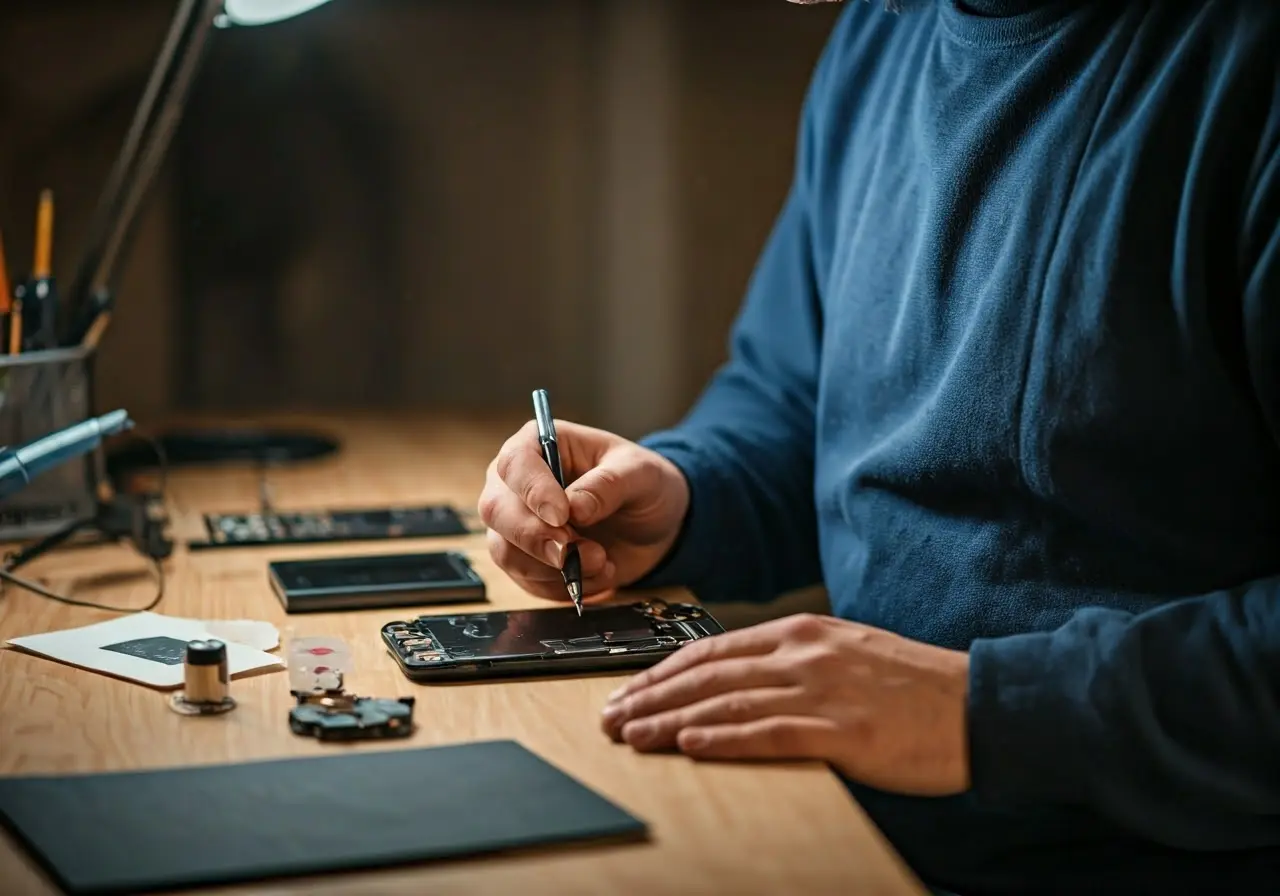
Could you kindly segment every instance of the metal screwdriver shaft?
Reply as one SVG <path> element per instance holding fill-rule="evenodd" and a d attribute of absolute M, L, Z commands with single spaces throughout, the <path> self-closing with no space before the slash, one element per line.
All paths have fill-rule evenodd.
<path fill-rule="evenodd" d="M 538 389 L 533 392 L 533 400 L 540 447 L 543 457 L 561 488 L 566 486 L 559 455 L 554 420 L 550 410 L 548 394 L 546 390 Z M 566 549 L 562 570 L 562 576 L 579 616 L 583 613 L 582 598 L 582 579 L 580 558 L 576 543 L 570 542 Z"/>

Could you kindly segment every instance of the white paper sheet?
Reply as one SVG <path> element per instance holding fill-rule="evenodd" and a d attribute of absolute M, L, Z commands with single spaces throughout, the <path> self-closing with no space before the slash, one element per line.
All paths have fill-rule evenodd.
<path fill-rule="evenodd" d="M 79 628 L 9 639 L 8 644 L 33 653 L 76 666 L 117 676 L 158 688 L 176 688 L 182 686 L 184 679 L 183 652 L 188 641 L 218 637 L 204 621 L 143 612 Z M 284 662 L 278 657 L 226 637 L 220 637 L 227 645 L 228 669 L 232 677 L 263 668 L 284 666 Z M 263 631 L 250 628 L 248 636 L 256 635 L 262 644 Z M 237 634 L 247 637 L 242 629 Z"/>
<path fill-rule="evenodd" d="M 233 642 L 262 651 L 271 651 L 280 645 L 279 632 L 274 625 L 267 622 L 243 619 L 237 620 L 192 620 L 200 623 L 214 636 L 229 643 Z"/>

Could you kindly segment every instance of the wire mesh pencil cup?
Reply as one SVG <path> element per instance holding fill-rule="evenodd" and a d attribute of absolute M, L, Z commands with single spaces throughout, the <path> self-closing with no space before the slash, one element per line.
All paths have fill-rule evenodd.
<path fill-rule="evenodd" d="M 92 347 L 80 346 L 0 356 L 0 445 L 12 447 L 92 417 Z M 43 537 L 72 521 L 93 515 L 96 507 L 96 485 L 103 458 L 100 451 L 69 462 L 34 478 L 24 490 L 0 500 L 0 543 Z"/>

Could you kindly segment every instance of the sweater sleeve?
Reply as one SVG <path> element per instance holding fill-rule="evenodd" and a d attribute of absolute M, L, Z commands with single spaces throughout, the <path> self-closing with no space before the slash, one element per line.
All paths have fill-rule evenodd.
<path fill-rule="evenodd" d="M 1038 802 L 1083 803 L 1140 836 L 1177 848 L 1196 850 L 1243 849 L 1280 844 L 1280 531 L 1274 554 L 1276 575 L 1209 594 L 1178 599 L 1141 614 L 1084 608 L 1057 630 L 974 642 L 970 657 L 970 757 L 975 796 L 998 803 Z M 1276 117 L 1247 214 L 1241 257 L 1247 356 L 1257 399 L 1280 451 L 1280 190 L 1280 114 Z"/>
<path fill-rule="evenodd" d="M 816 132 L 828 49 L 817 66 L 802 110 L 792 184 L 749 283 L 746 297 L 732 328 L 727 362 L 717 371 L 688 415 L 676 427 L 647 436 L 642 443 L 671 459 L 682 471 L 690 485 L 691 505 L 677 543 L 662 564 L 636 586 L 687 586 L 702 600 L 766 601 L 785 591 L 820 582 L 814 490 L 815 410 L 822 325 L 812 226 Z"/>

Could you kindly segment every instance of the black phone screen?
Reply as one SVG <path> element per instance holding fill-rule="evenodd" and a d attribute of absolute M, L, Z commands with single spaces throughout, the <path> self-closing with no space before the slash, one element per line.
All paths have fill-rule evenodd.
<path fill-rule="evenodd" d="M 420 584 L 426 585 L 467 580 L 470 574 L 448 553 L 419 554 L 297 561 L 272 564 L 273 568 L 282 585 L 290 591 L 321 590 L 355 590 L 372 587 Z"/>

